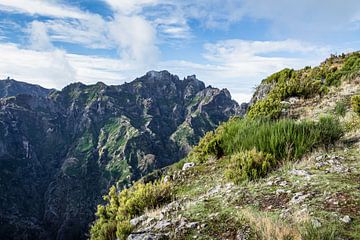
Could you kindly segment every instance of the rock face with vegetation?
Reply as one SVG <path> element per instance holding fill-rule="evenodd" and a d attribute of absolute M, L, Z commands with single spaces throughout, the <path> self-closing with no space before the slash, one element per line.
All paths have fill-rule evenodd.
<path fill-rule="evenodd" d="M 102 83 L 87 86 L 80 83 L 71 84 L 60 91 L 53 91 L 11 80 L 1 81 L 0 118 L 0 239 L 85 239 L 97 205 L 102 202 L 102 197 L 112 184 L 120 189 L 156 169 L 164 167 L 180 160 L 205 133 L 214 129 L 222 122 L 239 113 L 239 106 L 231 97 L 228 91 L 207 87 L 193 75 L 182 80 L 166 71 L 158 72 L 152 71 L 134 81 L 117 86 L 108 86 Z"/>
<path fill-rule="evenodd" d="M 360 193 L 359 189 L 360 165 L 360 116 L 359 112 L 360 92 L 360 52 L 350 54 L 334 55 L 317 67 L 309 67 L 299 70 L 285 69 L 266 78 L 256 92 L 245 117 L 236 117 L 221 125 L 214 131 L 208 132 L 184 159 L 166 168 L 158 179 L 143 178 L 129 188 L 122 190 L 114 186 L 105 197 L 106 205 L 98 205 L 97 218 L 90 230 L 90 239 L 129 239 L 214 239 L 315 240 L 360 239 Z"/>

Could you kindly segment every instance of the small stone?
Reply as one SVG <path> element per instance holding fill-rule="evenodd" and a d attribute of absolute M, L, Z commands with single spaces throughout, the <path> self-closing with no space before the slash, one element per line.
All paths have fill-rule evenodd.
<path fill-rule="evenodd" d="M 195 163 L 191 162 L 187 162 L 189 163 L 184 163 L 183 168 L 182 166 L 182 171 L 186 171 L 186 170 L 195 166 Z"/>
<path fill-rule="evenodd" d="M 287 182 L 285 181 L 283 181 L 279 183 L 279 186 L 287 186 Z"/>
<path fill-rule="evenodd" d="M 316 219 L 312 219 L 311 222 L 313 226 L 317 228 L 321 227 L 321 225 L 322 225 L 320 221 Z"/>
<path fill-rule="evenodd" d="M 287 192 L 283 189 L 277 189 L 276 192 L 277 196 L 278 195 L 282 194 Z"/>
<path fill-rule="evenodd" d="M 319 161 L 323 159 L 325 157 L 321 155 L 319 156 L 318 156 L 314 159 L 317 161 Z"/>
<path fill-rule="evenodd" d="M 300 170 L 294 169 L 288 172 L 290 173 L 290 174 L 298 176 L 310 176 L 310 175 L 307 171 L 303 170 Z"/>
<path fill-rule="evenodd" d="M 347 224 L 351 223 L 351 218 L 347 215 L 344 216 L 344 217 L 340 219 L 341 221 Z"/>
<path fill-rule="evenodd" d="M 306 198 L 310 196 L 309 194 L 305 194 L 301 192 L 297 192 L 299 193 L 295 193 L 294 197 L 290 200 L 290 203 L 294 204 L 298 204 L 303 202 Z"/>

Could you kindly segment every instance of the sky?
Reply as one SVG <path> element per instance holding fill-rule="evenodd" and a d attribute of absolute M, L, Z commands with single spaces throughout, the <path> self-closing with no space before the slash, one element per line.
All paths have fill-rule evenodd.
<path fill-rule="evenodd" d="M 195 74 L 197 78 L 214 87 L 229 89 L 234 99 L 240 102 L 249 101 L 256 85 L 265 77 L 286 67 L 298 69 L 307 66 L 315 66 L 331 54 L 336 54 L 360 50 L 360 0 L 183 0 L 0 0 L 0 80 L 9 77 L 21 81 L 38 84 L 48 88 L 60 89 L 72 82 L 82 82 L 88 84 L 99 82 L 115 85 L 131 81 L 151 70 L 166 70 L 182 78 Z"/>

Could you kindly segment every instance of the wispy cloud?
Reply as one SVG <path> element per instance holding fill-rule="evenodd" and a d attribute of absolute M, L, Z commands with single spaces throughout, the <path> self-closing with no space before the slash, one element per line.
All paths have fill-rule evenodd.
<path fill-rule="evenodd" d="M 125 80 L 129 81 L 142 74 L 145 70 L 120 60 L 95 56 L 80 55 L 74 54 L 70 54 L 62 50 L 56 49 L 49 51 L 39 51 L 28 49 L 24 49 L 14 44 L 0 44 L 0 71 L 1 75 L 0 78 L 4 78 L 8 76 L 23 81 L 40 84 L 45 87 L 60 89 L 70 83 L 79 81 L 88 84 L 95 83 L 101 81 L 111 84 L 122 84 Z"/>
<path fill-rule="evenodd" d="M 54 17 L 59 18 L 69 18 L 84 19 L 88 17 L 88 15 L 80 10 L 74 7 L 70 7 L 62 4 L 59 4 L 53 1 L 33 0 L 30 1 L 26 0 L 0 0 L 0 10 L 5 11 L 11 12 L 24 13 L 32 15 L 38 15 Z"/>

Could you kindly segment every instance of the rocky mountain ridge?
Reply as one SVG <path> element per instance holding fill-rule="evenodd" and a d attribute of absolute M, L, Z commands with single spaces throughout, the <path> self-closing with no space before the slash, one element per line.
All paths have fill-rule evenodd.
<path fill-rule="evenodd" d="M 225 89 L 221 90 L 206 86 L 193 75 L 182 80 L 166 71 L 157 72 L 152 71 L 129 83 L 116 86 L 108 86 L 100 82 L 91 86 L 78 83 L 71 84 L 60 91 L 52 91 L 11 81 L 11 89 L 17 90 L 4 90 L 0 103 L 0 190 L 1 194 L 0 233 L 3 239 L 84 239 L 90 223 L 94 218 L 95 208 L 110 185 L 124 186 L 154 170 L 168 165 L 181 159 L 203 135 L 231 117 L 240 113 L 239 105 L 231 99 L 230 93 Z M 8 86 L 8 81 L 0 83 Z"/>

